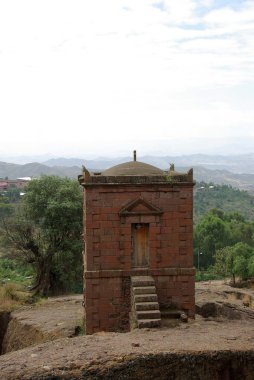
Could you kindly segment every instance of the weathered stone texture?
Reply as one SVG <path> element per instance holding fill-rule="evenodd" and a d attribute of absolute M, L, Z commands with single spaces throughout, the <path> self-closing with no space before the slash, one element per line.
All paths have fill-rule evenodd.
<path fill-rule="evenodd" d="M 84 189 L 84 236 L 85 288 L 86 330 L 88 334 L 103 330 L 112 331 L 129 329 L 130 296 L 129 291 L 130 276 L 146 274 L 154 277 L 161 306 L 182 308 L 190 316 L 194 316 L 194 282 L 192 234 L 193 181 L 186 182 L 187 177 L 182 176 L 175 182 L 164 177 L 114 177 L 92 176 L 86 181 L 82 182 Z M 131 238 L 132 234 L 131 226 L 136 223 L 144 223 L 149 224 L 149 267 L 136 269 L 132 268 L 131 254 L 132 246 Z"/>

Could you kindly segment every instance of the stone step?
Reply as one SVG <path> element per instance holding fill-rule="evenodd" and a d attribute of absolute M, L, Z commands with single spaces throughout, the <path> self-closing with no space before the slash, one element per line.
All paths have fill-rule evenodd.
<path fill-rule="evenodd" d="M 161 318 L 175 319 L 179 319 L 181 315 L 182 312 L 179 310 L 172 309 L 172 310 L 170 309 L 168 310 L 161 310 Z"/>
<path fill-rule="evenodd" d="M 159 310 L 159 306 L 158 302 L 139 302 L 141 303 L 136 303 L 135 305 L 135 309 L 136 311 L 153 310 Z"/>
<path fill-rule="evenodd" d="M 149 319 L 160 319 L 161 315 L 159 310 L 146 310 L 144 311 L 136 311 L 136 313 L 138 321 L 140 320 Z"/>
<path fill-rule="evenodd" d="M 132 278 L 131 276 L 131 281 L 132 287 L 139 287 L 150 286 L 154 286 L 155 283 L 153 278 L 150 276 L 133 276 Z"/>
<path fill-rule="evenodd" d="M 131 290 L 132 297 L 132 309 L 133 311 L 131 315 L 136 318 L 133 321 L 135 322 L 138 328 L 146 328 L 157 327 L 161 325 L 161 314 L 159 308 L 158 299 L 154 279 L 150 276 L 132 276 L 131 279 L 131 283 L 132 291 Z"/>
<path fill-rule="evenodd" d="M 138 328 L 147 328 L 160 327 L 161 323 L 161 320 L 159 319 L 146 319 L 142 320 L 138 320 L 137 322 L 138 326 Z"/>
<path fill-rule="evenodd" d="M 136 303 L 147 302 L 157 302 L 158 300 L 157 294 L 143 294 L 141 295 L 134 295 L 134 301 L 136 305 Z"/>
<path fill-rule="evenodd" d="M 138 287 L 133 287 L 133 293 L 134 295 L 143 294 L 156 294 L 156 290 L 155 286 L 142 286 Z"/>

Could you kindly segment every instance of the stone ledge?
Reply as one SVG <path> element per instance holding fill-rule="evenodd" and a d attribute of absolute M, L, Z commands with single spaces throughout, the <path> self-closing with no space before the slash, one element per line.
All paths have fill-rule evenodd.
<path fill-rule="evenodd" d="M 113 278 L 117 277 L 119 278 L 123 277 L 138 276 L 175 276 L 180 276 L 184 275 L 189 276 L 194 276 L 196 271 L 194 267 L 190 268 L 174 268 L 152 269 L 142 269 L 120 270 L 107 270 L 89 271 L 85 271 L 84 275 L 86 279 L 101 278 Z"/>
<path fill-rule="evenodd" d="M 81 185 L 86 188 L 90 187 L 101 186 L 119 186 L 120 185 L 124 187 L 136 185 L 134 186 L 140 187 L 150 185 L 160 185 L 169 187 L 173 188 L 176 186 L 184 186 L 193 187 L 195 184 L 195 182 L 179 181 L 172 182 L 160 181 L 148 180 L 150 179 L 144 180 L 140 180 L 139 182 L 136 178 L 136 182 L 132 181 L 126 182 L 128 181 L 124 181 L 120 182 L 120 179 L 117 183 L 117 181 L 113 181 L 103 182 L 86 182 L 80 181 L 80 185 Z"/>

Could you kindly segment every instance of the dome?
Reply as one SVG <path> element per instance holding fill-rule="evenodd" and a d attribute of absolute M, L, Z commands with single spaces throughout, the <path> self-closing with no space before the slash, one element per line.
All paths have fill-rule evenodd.
<path fill-rule="evenodd" d="M 151 165 L 137 161 L 131 161 L 125 163 L 114 166 L 106 170 L 102 173 L 102 175 L 107 176 L 159 176 L 164 175 L 164 171 L 160 169 Z"/>

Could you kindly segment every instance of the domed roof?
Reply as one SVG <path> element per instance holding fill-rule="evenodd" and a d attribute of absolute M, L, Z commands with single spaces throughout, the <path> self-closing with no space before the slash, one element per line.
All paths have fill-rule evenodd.
<path fill-rule="evenodd" d="M 125 163 L 114 166 L 106 170 L 102 173 L 102 175 L 107 176 L 160 176 L 164 174 L 163 170 L 160 169 L 151 165 L 142 162 L 136 161 L 131 161 Z"/>

